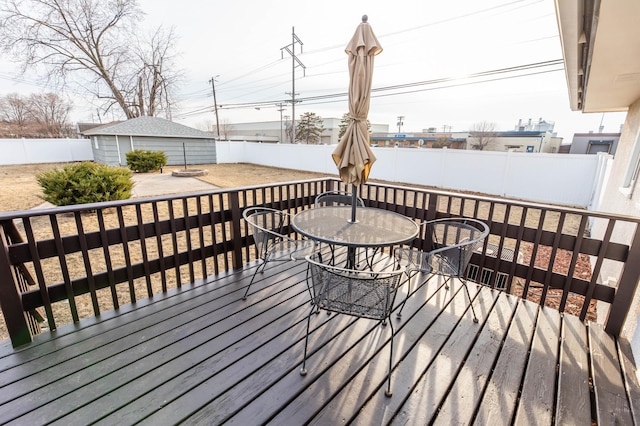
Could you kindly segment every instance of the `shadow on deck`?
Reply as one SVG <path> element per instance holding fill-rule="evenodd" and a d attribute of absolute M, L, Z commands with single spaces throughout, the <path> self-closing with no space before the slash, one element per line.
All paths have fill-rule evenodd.
<path fill-rule="evenodd" d="M 400 424 L 453 423 L 506 424 L 521 422 L 537 424 L 592 424 L 638 424 L 640 392 L 626 341 L 617 341 L 595 324 L 584 325 L 576 318 L 485 287 L 469 286 L 480 322 L 474 325 L 465 294 L 456 282 L 447 290 L 434 279 L 414 289 L 400 319 L 392 318 L 397 331 L 391 399 L 384 396 L 390 330 L 373 321 L 323 313 L 313 317 L 307 377 L 300 376 L 306 320 L 310 308 L 304 261 L 270 265 L 253 286 L 246 302 L 241 297 L 256 264 L 160 295 L 33 338 L 34 342 L 14 350 L 7 344 L 0 349 L 0 423 L 40 424 L 55 421 L 71 424 L 96 422 L 106 424 L 171 424 L 179 422 L 211 424 L 294 424 L 313 423 Z M 404 296 L 408 286 L 402 286 L 395 304 Z"/>

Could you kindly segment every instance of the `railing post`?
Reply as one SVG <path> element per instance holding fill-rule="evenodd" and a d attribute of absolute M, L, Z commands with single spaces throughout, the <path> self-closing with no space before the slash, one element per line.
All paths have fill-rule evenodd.
<path fill-rule="evenodd" d="M 5 232 L 5 223 L 0 223 L 0 305 L 13 346 L 16 347 L 28 343 L 32 341 L 31 335 L 24 312 L 20 295 L 17 289 L 17 278 L 10 262 L 7 242 L 8 244 L 7 236 Z"/>
<path fill-rule="evenodd" d="M 238 191 L 229 192 L 229 199 L 231 215 L 231 238 L 233 243 L 232 258 L 232 265 L 233 269 L 240 269 L 243 267 L 242 250 L 241 223 L 242 217 L 239 200 L 239 195 Z"/>
<path fill-rule="evenodd" d="M 640 274 L 640 231 L 637 226 L 633 240 L 630 247 L 628 256 L 624 264 L 623 270 L 613 302 L 610 307 L 605 329 L 608 333 L 619 336 L 622 331 L 623 327 L 631 306 L 638 283 Z"/>

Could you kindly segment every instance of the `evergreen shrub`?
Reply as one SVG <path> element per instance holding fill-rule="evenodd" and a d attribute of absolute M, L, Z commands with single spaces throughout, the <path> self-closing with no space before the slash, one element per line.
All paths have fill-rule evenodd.
<path fill-rule="evenodd" d="M 128 166 L 132 171 L 142 173 L 159 170 L 167 164 L 167 158 L 165 153 L 161 151 L 154 151 L 137 149 L 126 153 L 126 158 Z"/>
<path fill-rule="evenodd" d="M 82 162 L 66 166 L 61 169 L 54 169 L 37 175 L 37 180 L 44 193 L 43 199 L 57 206 L 71 205 L 129 199 L 133 187 L 132 172 L 124 168 L 109 166 L 92 162 Z"/>

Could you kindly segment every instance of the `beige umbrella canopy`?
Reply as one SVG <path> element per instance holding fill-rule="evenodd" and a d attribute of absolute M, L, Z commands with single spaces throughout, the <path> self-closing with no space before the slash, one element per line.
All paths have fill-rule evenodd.
<path fill-rule="evenodd" d="M 367 123 L 367 119 L 370 103 L 374 57 L 382 51 L 380 44 L 367 21 L 368 17 L 364 15 L 345 51 L 348 55 L 348 61 L 350 78 L 349 91 L 349 115 L 350 121 L 344 135 L 332 155 L 338 169 L 341 180 L 348 184 L 353 184 L 353 191 L 354 199 L 357 194 L 357 186 L 367 181 L 371 167 L 376 160 L 375 156 L 369 145 L 369 133 Z M 352 221 L 355 221 L 355 208 L 352 214 Z"/>

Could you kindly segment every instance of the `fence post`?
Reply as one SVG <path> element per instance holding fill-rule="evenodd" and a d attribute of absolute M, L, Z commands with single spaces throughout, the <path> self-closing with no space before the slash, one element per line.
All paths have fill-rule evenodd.
<path fill-rule="evenodd" d="M 610 307 L 609 311 L 609 315 L 606 322 L 605 331 L 618 337 L 622 331 L 623 327 L 631 306 L 638 283 L 638 278 L 640 275 L 640 233 L 637 226 L 623 270 L 613 302 Z"/>
<path fill-rule="evenodd" d="M 20 295 L 17 289 L 17 278 L 14 270 L 10 262 L 8 248 L 8 240 L 5 231 L 5 223 L 0 223 L 0 305 L 13 346 L 16 347 L 31 342 L 32 340 L 31 336 L 24 312 Z"/>
<path fill-rule="evenodd" d="M 240 269 L 243 267 L 242 250 L 241 224 L 242 218 L 242 213 L 240 207 L 238 191 L 229 192 L 229 199 L 231 215 L 231 235 L 233 244 L 232 257 L 232 264 L 233 269 Z"/>

